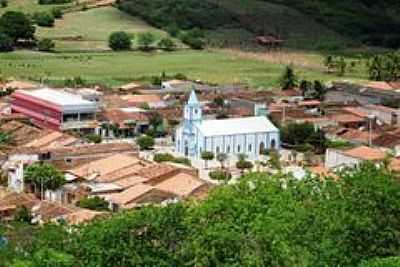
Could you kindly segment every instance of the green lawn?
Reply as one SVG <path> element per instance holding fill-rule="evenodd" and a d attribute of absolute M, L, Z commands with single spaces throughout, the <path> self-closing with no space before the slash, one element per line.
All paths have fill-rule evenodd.
<path fill-rule="evenodd" d="M 112 32 L 119 31 L 125 31 L 132 34 L 143 32 L 152 32 L 159 37 L 167 35 L 162 31 L 151 27 L 141 20 L 124 13 L 113 7 L 104 7 L 81 11 L 73 12 L 65 14 L 63 19 L 56 21 L 55 27 L 49 28 L 38 27 L 37 36 L 40 38 L 50 38 L 55 40 L 57 51 L 68 51 L 85 50 L 96 51 L 108 49 L 107 42 L 109 36 Z"/>
<path fill-rule="evenodd" d="M 269 88 L 278 84 L 279 78 L 285 65 L 266 62 L 261 60 L 249 59 L 221 52 L 193 51 L 182 51 L 170 53 L 158 53 L 148 54 L 137 52 L 126 52 L 116 53 L 112 52 L 96 53 L 71 53 L 49 54 L 24 51 L 0 54 L 0 74 L 7 78 L 12 77 L 30 80 L 48 79 L 52 83 L 61 83 L 64 79 L 79 76 L 89 82 L 113 86 L 155 75 L 159 75 L 164 71 L 168 74 L 183 73 L 190 78 L 222 84 L 244 82 L 255 88 Z M 301 68 L 296 68 L 299 77 L 312 80 L 319 79 L 327 81 L 339 78 L 320 71 Z M 348 80 L 353 77 L 344 77 Z"/>

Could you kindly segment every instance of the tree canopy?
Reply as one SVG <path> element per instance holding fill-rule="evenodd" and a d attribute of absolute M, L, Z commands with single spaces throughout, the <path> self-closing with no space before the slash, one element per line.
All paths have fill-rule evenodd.
<path fill-rule="evenodd" d="M 13 11 L 8 11 L 0 17 L 0 32 L 6 35 L 11 38 L 15 43 L 20 39 L 30 40 L 34 39 L 35 28 L 32 21 L 28 16 L 21 12 Z"/>
<path fill-rule="evenodd" d="M 31 242 L 23 243 L 18 247 L 11 247 L 12 255 L 9 250 L 6 258 L 0 249 L 0 258 L 5 259 L 6 264 L 15 261 L 31 261 L 39 251 L 59 255 L 62 261 L 69 264 L 72 260 L 75 266 L 137 266 L 359 266 L 398 266 L 389 264 L 383 265 L 375 262 L 397 262 L 384 258 L 400 256 L 400 199 L 398 195 L 400 186 L 395 177 L 384 169 L 368 163 L 353 170 L 343 170 L 338 181 L 327 178 L 323 180 L 311 177 L 299 181 L 288 175 L 279 174 L 272 176 L 262 173 L 252 173 L 244 176 L 238 184 L 217 187 L 204 202 L 171 204 L 164 207 L 145 207 L 139 210 L 119 214 L 109 218 L 78 227 L 73 231 L 67 231 L 66 226 L 46 226 L 35 233 Z"/>

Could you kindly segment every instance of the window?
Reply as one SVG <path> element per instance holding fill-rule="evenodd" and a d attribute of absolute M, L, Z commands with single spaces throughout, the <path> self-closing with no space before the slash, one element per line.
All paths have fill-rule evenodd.
<path fill-rule="evenodd" d="M 237 152 L 240 153 L 241 151 L 241 146 L 239 144 L 237 147 Z"/>
<path fill-rule="evenodd" d="M 252 145 L 250 143 L 248 146 L 248 151 L 251 152 L 252 150 Z"/>
<path fill-rule="evenodd" d="M 196 115 L 198 113 L 198 109 L 196 109 L 194 111 Z"/>
<path fill-rule="evenodd" d="M 220 153 L 220 147 L 218 145 L 216 148 L 216 152 L 217 154 Z"/>
<path fill-rule="evenodd" d="M 228 144 L 227 149 L 227 153 L 230 153 L 230 146 Z"/>

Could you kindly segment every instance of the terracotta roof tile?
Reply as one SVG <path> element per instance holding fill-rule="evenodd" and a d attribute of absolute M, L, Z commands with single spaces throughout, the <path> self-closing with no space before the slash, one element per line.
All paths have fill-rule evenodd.
<path fill-rule="evenodd" d="M 180 173 L 176 175 L 175 175 L 156 185 L 156 187 L 160 189 L 165 191 L 170 192 L 183 198 L 190 196 L 190 194 L 206 183 L 188 174 L 184 173 Z"/>
<path fill-rule="evenodd" d="M 386 153 L 380 149 L 376 148 L 373 148 L 365 146 L 361 146 L 359 147 L 344 151 L 343 154 L 344 154 L 351 157 L 369 161 L 378 161 L 382 160 L 386 157 Z"/>

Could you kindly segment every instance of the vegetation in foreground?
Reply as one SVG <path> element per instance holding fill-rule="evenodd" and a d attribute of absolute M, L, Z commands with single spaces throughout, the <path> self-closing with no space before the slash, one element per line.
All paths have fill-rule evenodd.
<path fill-rule="evenodd" d="M 387 257 L 398 257 L 400 244 L 400 200 L 398 196 L 400 186 L 393 175 L 384 168 L 379 169 L 372 164 L 366 164 L 355 170 L 343 171 L 338 182 L 328 179 L 322 181 L 313 178 L 297 181 L 288 176 L 279 175 L 269 176 L 259 173 L 247 174 L 238 184 L 222 186 L 213 191 L 209 199 L 199 203 L 173 204 L 166 207 L 147 207 L 140 210 L 120 214 L 108 219 L 97 221 L 70 231 L 64 226 L 46 225 L 27 239 L 5 230 L 5 235 L 12 237 L 8 246 L 0 251 L 1 265 L 18 266 L 45 266 L 34 264 L 43 260 L 52 261 L 53 266 L 328 266 L 393 266 L 390 262 L 398 262 L 398 259 Z"/>

